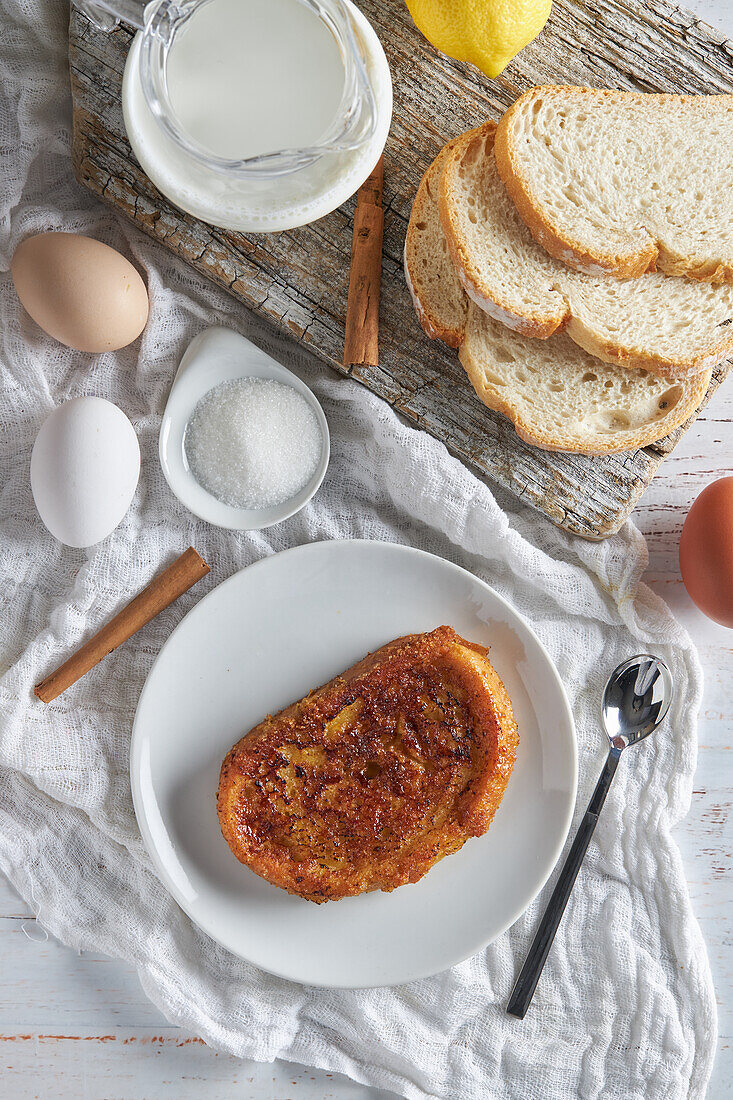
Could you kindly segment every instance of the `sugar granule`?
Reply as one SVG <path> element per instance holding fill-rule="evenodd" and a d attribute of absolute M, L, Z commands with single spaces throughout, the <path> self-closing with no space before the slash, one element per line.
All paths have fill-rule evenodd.
<path fill-rule="evenodd" d="M 224 382 L 210 390 L 199 400 L 185 430 L 184 448 L 189 467 L 197 481 L 219 500 L 233 507 L 263 509 L 279 505 L 296 495 L 316 473 L 322 450 L 323 438 L 315 413 L 305 398 L 290 386 L 269 379 L 243 378 Z"/>

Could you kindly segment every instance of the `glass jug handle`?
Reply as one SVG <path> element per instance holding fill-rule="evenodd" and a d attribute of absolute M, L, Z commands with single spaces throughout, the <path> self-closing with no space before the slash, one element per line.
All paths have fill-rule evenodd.
<path fill-rule="evenodd" d="M 145 22 L 144 15 L 146 5 L 145 0 L 75 0 L 76 4 L 99 30 L 111 31 L 120 21 L 139 30 L 144 29 Z"/>

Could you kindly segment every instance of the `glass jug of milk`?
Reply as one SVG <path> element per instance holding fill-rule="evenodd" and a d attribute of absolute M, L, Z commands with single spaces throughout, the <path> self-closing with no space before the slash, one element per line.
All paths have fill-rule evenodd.
<path fill-rule="evenodd" d="M 81 7 L 98 26 L 108 30 L 119 19 L 138 28 L 126 65 L 122 89 L 123 110 L 128 137 L 140 164 L 159 190 L 185 211 L 212 224 L 240 231 L 273 231 L 306 224 L 338 207 L 366 179 L 382 152 L 391 121 L 392 85 L 386 58 L 373 28 L 350 0 L 154 0 L 146 5 L 132 0 L 82 0 Z"/>

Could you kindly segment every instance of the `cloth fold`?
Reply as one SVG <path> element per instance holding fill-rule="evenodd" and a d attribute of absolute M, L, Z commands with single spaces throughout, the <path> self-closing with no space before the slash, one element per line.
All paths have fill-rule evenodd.
<path fill-rule="evenodd" d="M 600 545 L 572 539 L 514 500 L 491 492 L 435 440 L 402 424 L 390 408 L 354 383 L 336 377 L 252 320 L 241 307 L 83 192 L 71 175 L 65 3 L 0 0 L 6 33 L 0 46 L 0 202 L 2 209 L 0 312 L 0 521 L 3 628 L 0 645 L 0 866 L 52 934 L 74 947 L 106 952 L 134 964 L 147 994 L 169 1018 L 237 1056 L 266 1060 L 280 1057 L 321 1067 L 411 1098 L 667 1100 L 703 1096 L 715 1053 L 716 1011 L 708 963 L 671 830 L 690 806 L 702 678 L 693 645 L 664 604 L 639 581 L 647 560 L 643 539 L 631 523 Z M 606 750 L 597 712 L 603 682 L 616 663 L 637 651 L 651 648 L 669 662 L 677 694 L 664 734 L 624 757 L 529 1014 L 521 1023 L 503 1009 L 551 886 L 515 925 L 485 951 L 443 974 L 399 988 L 348 992 L 305 988 L 264 974 L 212 942 L 178 908 L 156 878 L 133 815 L 128 772 L 130 732 L 137 699 L 152 662 L 176 623 L 211 585 L 267 554 L 308 541 L 347 537 L 405 542 L 455 561 L 490 583 L 530 622 L 558 666 L 577 720 L 580 780 L 576 821 L 593 788 Z M 188 341 L 207 324 L 226 324 L 252 338 L 309 382 L 323 404 L 332 432 L 332 462 L 323 488 L 306 510 L 280 526 L 246 535 L 213 529 L 189 514 L 168 491 L 157 458 L 157 430 L 172 376 Z M 118 404 L 133 421 L 142 450 L 142 479 L 131 509 L 111 538 L 87 552 L 61 547 L 44 529 L 35 512 L 28 479 L 31 443 L 52 407 L 82 393 L 103 396 Z M 151 319 L 140 341 L 121 352 L 93 357 L 67 350 L 45 337 L 18 305 L 7 269 L 15 245 L 28 234 L 52 228 L 86 232 L 118 248 L 143 271 L 151 294 Z M 32 686 L 190 542 L 215 571 L 48 708 L 32 697 Z"/>

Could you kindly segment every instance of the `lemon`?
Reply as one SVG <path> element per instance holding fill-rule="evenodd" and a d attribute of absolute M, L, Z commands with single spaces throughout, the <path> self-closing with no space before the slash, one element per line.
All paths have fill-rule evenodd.
<path fill-rule="evenodd" d="M 552 0 L 406 0 L 407 6 L 416 25 L 432 45 L 454 59 L 472 63 L 491 78 L 498 76 L 515 55 L 539 33 L 549 17 Z"/>

